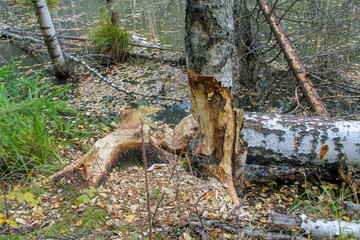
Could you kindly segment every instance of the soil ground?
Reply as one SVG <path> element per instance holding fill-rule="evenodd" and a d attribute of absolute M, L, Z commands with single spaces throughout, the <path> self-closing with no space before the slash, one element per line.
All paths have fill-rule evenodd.
<path fill-rule="evenodd" d="M 293 236 L 311 238 L 311 234 L 307 234 L 298 226 L 289 226 L 275 223 L 274 216 L 291 215 L 295 222 L 301 212 L 312 218 L 339 219 L 350 221 L 358 218 L 359 214 L 355 212 L 349 213 L 341 202 L 353 199 L 352 191 L 334 175 L 314 169 L 290 168 L 286 167 L 252 166 L 247 167 L 241 206 L 233 213 L 234 206 L 224 188 L 216 179 L 204 177 L 195 177 L 194 171 L 185 169 L 191 156 L 178 157 L 165 152 L 162 157 L 167 164 L 154 166 L 152 170 L 148 170 L 149 186 L 146 188 L 143 166 L 131 164 L 113 169 L 102 186 L 98 188 L 90 188 L 79 179 L 63 178 L 54 183 L 48 182 L 46 177 L 37 176 L 27 189 L 35 195 L 38 205 L 24 203 L 10 205 L 9 218 L 13 219 L 20 225 L 12 232 L 31 239 L 128 239 L 149 238 L 149 212 L 152 225 L 152 238 L 157 239 L 250 239 L 254 238 L 267 239 L 291 239 Z M 84 145 L 90 146 L 98 139 L 115 129 L 120 121 L 119 109 L 123 107 L 133 108 L 143 105 L 159 107 L 160 117 L 153 116 L 153 130 L 164 127 L 167 116 L 172 117 L 172 123 L 176 123 L 189 113 L 188 103 L 181 103 L 174 101 L 160 101 L 156 99 L 145 99 L 136 95 L 127 96 L 101 81 L 84 69 L 80 69 L 74 77 L 67 85 L 71 85 L 68 94 L 70 106 L 76 109 L 89 125 L 79 127 L 85 129 L 96 128 L 98 134 L 92 138 L 77 139 Z M 99 67 L 99 71 L 110 80 L 125 89 L 185 99 L 189 98 L 184 67 L 157 62 L 134 59 L 129 62 L 108 67 Z M 60 152 L 66 164 L 79 158 L 87 149 L 74 146 L 64 146 Z M 172 116 L 171 109 L 182 110 L 178 117 Z M 8 230 L 3 226 L 0 233 L 4 233 Z"/>

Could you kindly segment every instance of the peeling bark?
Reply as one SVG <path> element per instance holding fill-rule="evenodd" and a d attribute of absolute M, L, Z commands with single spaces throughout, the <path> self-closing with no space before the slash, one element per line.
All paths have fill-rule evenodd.
<path fill-rule="evenodd" d="M 191 110 L 194 117 L 198 124 L 198 130 L 192 145 L 194 152 L 202 156 L 196 160 L 201 167 L 205 169 L 205 173 L 212 175 L 221 181 L 225 186 L 236 205 L 240 204 L 233 182 L 233 154 L 236 137 L 236 133 L 234 112 L 232 95 L 229 88 L 232 87 L 233 75 L 233 65 L 232 60 L 234 49 L 234 45 L 233 0 L 214 0 L 204 1 L 188 0 L 186 12 L 186 44 L 188 75 L 188 79 L 191 92 Z"/>
<path fill-rule="evenodd" d="M 34 5 L 39 25 L 43 35 L 54 69 L 55 73 L 58 78 L 62 79 L 67 77 L 69 73 L 69 69 L 67 65 L 60 46 L 53 23 L 46 4 L 46 0 L 32 0 L 33 5 Z"/>
<path fill-rule="evenodd" d="M 257 0 L 261 10 L 271 29 L 271 30 L 276 38 L 279 45 L 299 85 L 301 90 L 305 97 L 307 101 L 310 105 L 312 110 L 317 113 L 321 116 L 328 116 L 328 113 L 325 107 L 321 101 L 319 96 L 311 81 L 307 77 L 307 72 L 302 64 L 298 58 L 293 47 L 291 43 L 284 33 L 280 28 L 277 22 L 275 15 L 271 12 L 270 8 L 265 0 Z"/>

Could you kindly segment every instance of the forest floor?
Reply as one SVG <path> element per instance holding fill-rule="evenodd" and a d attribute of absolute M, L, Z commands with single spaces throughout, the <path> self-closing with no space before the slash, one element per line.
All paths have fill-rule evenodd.
<path fill-rule="evenodd" d="M 187 164 L 187 155 L 180 157 L 167 153 L 161 157 L 168 164 L 155 166 L 147 170 L 149 185 L 146 189 L 145 170 L 141 165 L 130 163 L 112 170 L 100 188 L 91 188 L 78 179 L 63 178 L 51 183 L 45 176 L 38 175 L 21 188 L 35 195 L 36 203 L 11 203 L 8 207 L 8 218 L 16 221 L 19 227 L 10 230 L 12 234 L 31 239 L 149 239 L 149 217 L 151 222 L 153 239 L 292 239 L 312 238 L 312 234 L 307 234 L 300 226 L 300 214 L 305 214 L 312 219 L 316 218 L 349 221 L 359 219 L 359 212 L 349 211 L 343 202 L 355 200 L 352 190 L 340 180 L 337 174 L 324 172 L 314 169 L 247 165 L 241 208 L 234 210 L 234 206 L 229 195 L 216 179 L 205 177 L 195 177 L 193 172 L 183 169 Z M 128 96 L 116 90 L 84 69 L 78 70 L 72 81 L 67 83 L 70 87 L 67 94 L 71 100 L 70 106 L 78 111 L 77 119 L 82 119 L 78 126 L 81 131 L 94 131 L 95 134 L 72 140 L 74 144 L 59 146 L 62 159 L 67 164 L 81 157 L 97 139 L 104 137 L 115 129 L 120 122 L 119 111 L 122 107 L 135 108 L 142 106 L 153 106 L 159 108 L 157 115 L 152 116 L 154 130 L 164 127 L 165 123 L 176 124 L 185 116 L 189 114 L 189 95 L 184 67 L 158 62 L 134 59 L 126 63 L 99 68 L 100 73 L 122 88 L 145 93 L 155 93 L 187 100 L 182 102 L 153 99 L 145 99 L 139 95 Z M 0 234 L 5 234 L 8 230 L 4 225 L 0 230 Z M 268 111 L 280 111 L 275 107 L 269 107 Z M 248 104 L 250 108 L 257 104 Z"/>
<path fill-rule="evenodd" d="M 241 206 L 234 212 L 234 205 L 221 184 L 213 178 L 203 177 L 195 177 L 193 172 L 184 169 L 187 164 L 187 156 L 180 157 L 167 153 L 162 157 L 168 164 L 154 166 L 152 170 L 144 169 L 142 165 L 133 164 L 113 169 L 100 188 L 91 188 L 78 179 L 62 178 L 55 182 L 49 182 L 46 176 L 40 175 L 31 176 L 22 182 L 21 188 L 13 191 L 33 194 L 36 202 L 18 201 L 0 202 L 0 213 L 7 212 L 6 219 L 13 219 L 19 227 L 13 227 L 0 223 L 0 238 L 15 239 L 149 239 L 149 217 L 151 222 L 153 239 L 289 239 L 315 238 L 300 228 L 300 214 L 305 214 L 312 219 L 340 220 L 348 222 L 360 220 L 360 211 L 348 211 L 346 201 L 357 202 L 352 189 L 342 182 L 337 173 L 330 173 L 315 169 L 249 165 L 246 169 L 243 193 L 240 197 Z M 59 169 L 81 157 L 96 141 L 116 129 L 121 121 L 119 111 L 122 107 L 135 108 L 142 106 L 149 106 L 159 108 L 157 114 L 152 116 L 154 130 L 177 123 L 190 113 L 189 90 L 184 66 L 159 62 L 134 59 L 126 63 L 99 67 L 96 61 L 91 61 L 87 58 L 103 75 L 123 89 L 172 97 L 184 100 L 183 102 L 144 98 L 136 94 L 129 96 L 114 89 L 81 66 L 77 67 L 76 72 L 68 83 L 67 98 L 71 100 L 70 106 L 78 111 L 77 116 L 63 116 L 76 124 L 79 131 L 85 133 L 80 137 L 73 137 L 70 145 L 59 144 L 59 151 L 63 164 Z M 299 102 L 294 93 L 296 87 L 289 71 L 283 66 L 278 65 L 263 73 L 260 82 L 254 86 L 246 85 L 236 93 L 243 103 L 243 108 L 248 110 L 281 113 L 286 112 Z M 360 120 L 359 88 L 360 82 L 359 64 L 355 64 L 351 71 L 339 74 L 331 81 L 314 81 L 320 90 L 321 96 L 330 96 L 324 100 L 332 116 Z M 74 52 L 81 44 L 75 42 L 74 47 L 67 46 L 67 52 Z M 297 114 L 308 114 L 301 107 L 291 112 Z M 145 170 L 148 174 L 149 186 L 145 185 Z M 22 16 L 35 22 L 34 17 Z"/>

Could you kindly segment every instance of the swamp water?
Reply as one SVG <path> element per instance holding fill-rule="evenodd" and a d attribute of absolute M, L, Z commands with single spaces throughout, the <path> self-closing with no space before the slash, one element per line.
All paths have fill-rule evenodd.
<path fill-rule="evenodd" d="M 127 30 L 130 35 L 138 36 L 142 38 L 146 38 L 149 43 L 181 51 L 168 53 L 180 55 L 184 45 L 184 25 L 185 1 L 175 0 L 170 1 L 164 0 L 114 0 L 109 3 L 101 0 L 59 0 L 59 3 L 53 6 L 48 6 L 57 32 L 60 35 L 82 37 L 89 37 L 88 34 L 101 17 L 106 14 L 108 9 L 113 9 L 119 13 L 120 21 L 121 26 Z M 10 41 L 4 41 L 0 40 L 0 65 L 4 65 L 16 61 L 20 61 L 19 71 L 37 73 L 46 70 L 51 70 L 51 66 L 48 65 L 49 60 L 45 52 L 44 56 L 33 55 Z M 165 120 L 169 123 L 176 123 L 189 113 L 190 103 L 167 106 L 158 113 L 157 120 Z M 19 5 L 9 5 L 11 11 L 22 12 L 30 17 L 25 18 L 20 21 L 26 21 L 35 16 L 32 6 L 25 6 L 19 10 Z M 1 14 L 0 19 L 1 25 L 17 26 L 15 22 L 5 14 Z M 38 25 L 35 20 L 31 20 L 32 24 L 26 24 L 26 27 L 23 26 L 26 31 L 40 32 Z M 168 54 L 166 51 L 162 54 Z M 148 84 L 152 84 L 150 80 Z"/>

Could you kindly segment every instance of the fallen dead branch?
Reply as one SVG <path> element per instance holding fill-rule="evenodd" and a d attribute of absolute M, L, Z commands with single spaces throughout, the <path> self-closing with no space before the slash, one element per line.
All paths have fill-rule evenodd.
<path fill-rule="evenodd" d="M 181 102 L 185 101 L 184 99 L 180 99 L 168 97 L 164 97 L 159 94 L 147 94 L 135 91 L 129 91 L 119 87 L 119 86 L 109 80 L 102 75 L 95 69 L 89 66 L 86 62 L 79 59 L 69 54 L 65 53 L 64 54 L 66 58 L 78 63 L 82 64 L 84 66 L 90 71 L 102 80 L 117 90 L 126 94 L 131 95 L 137 95 L 150 98 L 155 98 L 161 100 L 166 100 L 177 101 Z M 21 36 L 17 34 L 11 33 L 9 31 L 3 30 L 0 29 L 0 34 L 8 38 L 13 38 L 17 40 L 33 42 L 34 43 L 38 43 L 43 45 L 44 43 L 43 41 L 29 36 Z"/>
<path fill-rule="evenodd" d="M 343 160 L 341 162 L 340 167 L 338 171 L 343 181 L 348 184 L 349 188 L 350 186 L 353 191 L 354 191 L 354 195 L 357 201 L 358 202 L 359 202 L 358 197 L 359 192 L 360 194 L 360 186 L 358 182 L 353 178 L 353 171 L 349 171 L 347 175 L 344 172 L 344 166 L 347 159 L 347 156 L 345 156 Z"/>
<path fill-rule="evenodd" d="M 147 94 L 135 91 L 129 91 L 119 87 L 119 86 L 109 80 L 103 76 L 95 69 L 89 66 L 86 62 L 79 59 L 75 57 L 68 54 L 65 54 L 66 58 L 81 64 L 97 76 L 103 81 L 105 82 L 117 90 L 121 92 L 125 93 L 129 95 L 137 95 L 151 98 L 155 98 L 161 100 L 169 100 L 183 102 L 184 100 L 185 99 L 180 99 L 168 97 L 163 97 L 159 95 L 161 94 Z"/>
<path fill-rule="evenodd" d="M 16 28 L 10 26 L 6 26 L 2 25 L 0 28 L 1 29 L 8 31 L 11 33 L 19 34 L 23 35 L 32 36 L 42 37 L 42 34 L 33 32 L 26 31 L 22 29 Z M 134 46 L 144 48 L 156 49 L 163 50 L 172 51 L 176 51 L 180 52 L 182 50 L 168 48 L 160 46 L 154 45 L 149 45 L 133 43 L 129 43 L 130 46 Z M 58 34 L 58 38 L 66 39 L 70 40 L 85 41 L 91 41 L 91 39 L 90 38 L 82 37 L 70 36 Z"/>
<path fill-rule="evenodd" d="M 160 61 L 172 63 L 183 65 L 187 64 L 186 63 L 186 58 L 184 57 L 168 57 L 152 55 L 148 54 L 140 53 L 130 53 L 130 56 L 134 58 L 137 58 L 146 59 Z"/>
<path fill-rule="evenodd" d="M 307 72 L 305 68 L 297 56 L 291 43 L 285 34 L 280 27 L 278 23 L 281 22 L 276 17 L 271 11 L 271 9 L 266 0 L 257 0 L 257 1 L 263 14 L 271 29 L 271 31 L 274 35 L 287 61 L 289 66 L 305 97 L 307 101 L 310 105 L 313 112 L 315 112 L 321 116 L 329 116 L 327 110 L 321 101 L 319 96 L 311 81 L 307 76 Z"/>
<path fill-rule="evenodd" d="M 273 239 L 286 240 L 297 239 L 304 240 L 308 238 L 299 236 L 281 233 L 276 233 L 268 232 L 264 230 L 260 231 L 252 229 L 248 226 L 243 227 L 239 227 L 238 224 L 234 224 L 226 223 L 220 220 L 210 220 L 205 218 L 199 217 L 195 217 L 193 218 L 189 218 L 187 222 L 188 226 L 195 226 L 204 228 L 210 227 L 219 228 L 225 231 L 230 233 L 235 234 L 242 239 L 246 237 L 254 238 L 259 239 L 267 239 L 271 240 Z"/>

